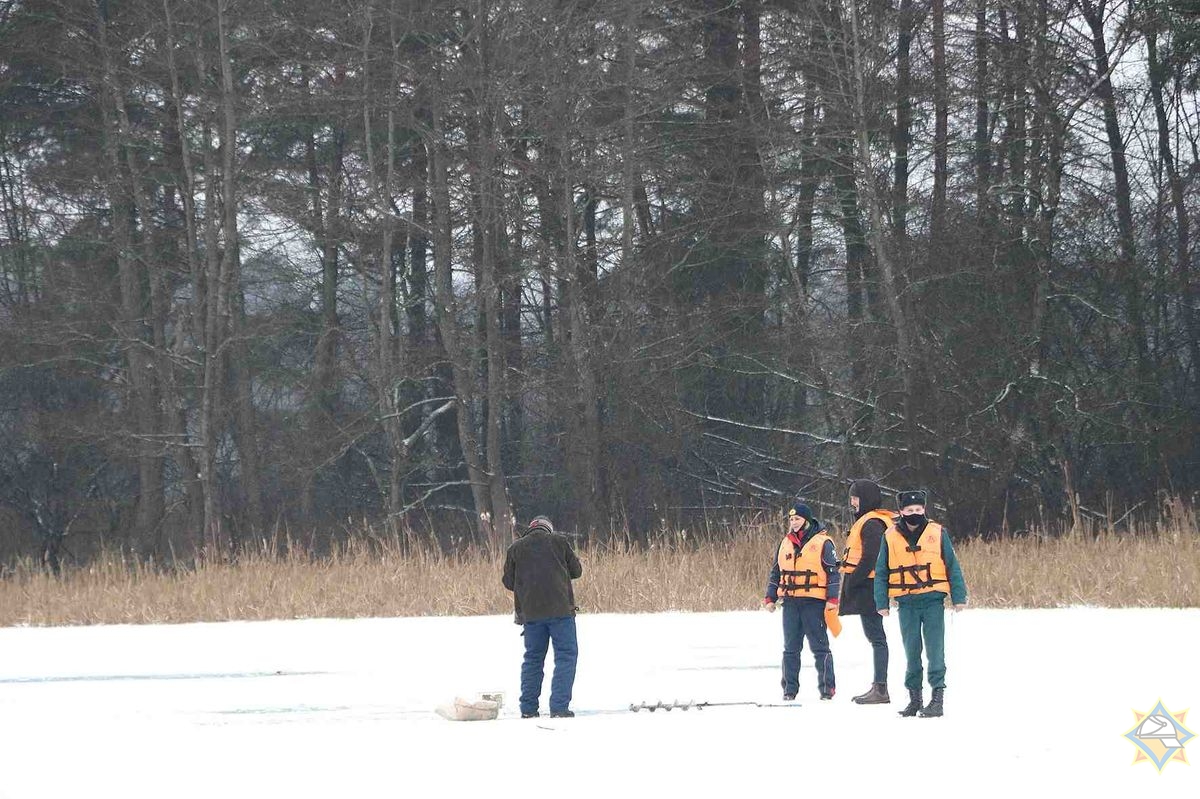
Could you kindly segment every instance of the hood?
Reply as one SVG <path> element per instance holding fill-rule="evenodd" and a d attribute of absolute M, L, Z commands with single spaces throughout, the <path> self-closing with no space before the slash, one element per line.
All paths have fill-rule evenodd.
<path fill-rule="evenodd" d="M 853 481 L 849 495 L 858 497 L 860 501 L 858 516 L 862 516 L 866 513 L 880 508 L 882 504 L 882 496 L 880 488 L 875 482 L 870 480 L 861 479 Z"/>

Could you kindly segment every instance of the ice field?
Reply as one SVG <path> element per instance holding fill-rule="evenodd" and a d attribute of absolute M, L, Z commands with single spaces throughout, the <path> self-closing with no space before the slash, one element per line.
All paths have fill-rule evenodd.
<path fill-rule="evenodd" d="M 516 711 L 521 643 L 518 627 L 503 617 L 318 620 L 214 624 L 0 629 L 0 798 L 57 797 L 307 797 L 612 795 L 760 797 L 794 783 L 797 793 L 837 790 L 841 796 L 894 795 L 903 787 L 947 797 L 990 796 L 1200 796 L 1200 736 L 1184 748 L 1194 765 L 1169 761 L 1161 774 L 1150 763 L 1133 764 L 1136 748 L 1124 735 L 1160 698 L 1171 712 L 1196 708 L 1186 725 L 1200 733 L 1200 610 L 1076 610 L 969 610 L 948 618 L 946 716 L 941 719 L 899 719 L 904 664 L 895 614 L 889 619 L 891 706 L 855 706 L 849 699 L 870 683 L 870 650 L 854 618 L 833 643 L 839 693 L 832 702 L 819 702 L 811 658 L 804 653 L 799 706 L 777 708 L 736 707 L 634 714 L 626 708 L 640 701 L 779 701 L 780 617 L 766 612 L 579 616 L 580 660 L 571 720 L 520 720 Z M 507 704 L 497 721 L 454 723 L 435 716 L 434 707 L 458 695 L 503 690 Z"/>

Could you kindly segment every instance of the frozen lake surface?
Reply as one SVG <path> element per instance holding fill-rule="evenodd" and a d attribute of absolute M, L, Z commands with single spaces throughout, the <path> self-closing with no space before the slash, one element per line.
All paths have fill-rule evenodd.
<path fill-rule="evenodd" d="M 0 798 L 62 797 L 345 797 L 502 795 L 604 795 L 614 789 L 659 796 L 772 796 L 786 784 L 848 796 L 883 795 L 906 786 L 944 796 L 990 796 L 1019 791 L 1028 796 L 1200 796 L 1200 737 L 1185 748 L 1195 765 L 1133 763 L 1136 747 L 1123 736 L 1160 698 L 1171 712 L 1200 707 L 1200 610 L 1076 610 L 970 610 L 947 619 L 947 715 L 941 719 L 899 719 L 904 665 L 895 613 L 887 622 L 892 651 L 889 706 L 856 706 L 849 700 L 870 683 L 870 650 L 854 618 L 833 643 L 839 693 L 832 702 L 819 702 L 811 657 L 804 653 L 799 706 L 628 713 L 629 704 L 645 701 L 779 701 L 780 616 L 763 613 L 584 615 L 577 620 L 581 651 L 572 720 L 520 720 L 516 708 L 521 642 L 517 625 L 502 617 L 284 621 L 210 624 L 0 629 Z M 437 717 L 433 708 L 460 695 L 503 690 L 506 704 L 498 721 L 455 723 Z M 1200 733 L 1200 708 L 1186 725 Z"/>

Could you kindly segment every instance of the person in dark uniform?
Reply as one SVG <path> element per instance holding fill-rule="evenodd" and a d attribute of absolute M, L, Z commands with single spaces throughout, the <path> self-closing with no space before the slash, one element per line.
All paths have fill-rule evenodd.
<path fill-rule="evenodd" d="M 882 495 L 879 487 L 873 480 L 855 480 L 851 485 L 849 501 L 856 518 L 849 531 L 841 566 L 842 580 L 839 616 L 860 616 L 863 631 L 873 650 L 873 681 L 869 690 L 851 699 L 859 704 L 881 704 L 890 702 L 887 681 L 889 650 L 882 617 L 876 611 L 874 597 L 875 567 L 882 539 L 895 514 L 882 508 Z"/>
<path fill-rule="evenodd" d="M 939 717 L 943 715 L 946 666 L 944 650 L 944 622 L 945 600 L 949 597 L 955 611 L 963 609 L 967 602 L 967 587 L 948 532 L 939 524 L 926 517 L 927 492 L 921 490 L 901 491 L 896 500 L 901 513 L 885 533 L 876 563 L 875 602 L 879 615 L 889 616 L 889 601 L 895 601 L 898 607 L 901 633 L 907 663 L 905 683 L 910 699 L 900 716 Z M 932 692 L 930 703 L 922 708 L 923 646 L 928 659 L 928 677 Z"/>
<path fill-rule="evenodd" d="M 558 718 L 575 716 L 570 709 L 578 655 L 575 615 L 576 611 L 572 582 L 582 575 L 582 566 L 567 537 L 556 533 L 550 520 L 544 516 L 538 516 L 531 521 L 528 527 L 508 548 L 504 565 L 502 583 L 514 596 L 515 621 L 523 626 L 525 652 L 521 670 L 521 693 L 519 702 L 522 719 L 539 717 L 539 701 L 543 686 L 545 657 L 552 642 L 554 650 L 554 673 L 551 681 L 550 716 Z"/>
<path fill-rule="evenodd" d="M 769 577 L 766 595 L 762 601 L 767 610 L 773 612 L 778 601 L 783 603 L 784 650 L 782 660 L 782 676 L 783 700 L 794 700 L 798 692 L 800 654 L 806 637 L 815 660 L 821 700 L 832 699 L 836 689 L 833 660 L 830 650 L 825 615 L 825 608 L 836 608 L 840 583 L 835 547 L 824 525 L 817 520 L 808 506 L 797 502 L 788 511 L 789 530 L 780 544 Z"/>

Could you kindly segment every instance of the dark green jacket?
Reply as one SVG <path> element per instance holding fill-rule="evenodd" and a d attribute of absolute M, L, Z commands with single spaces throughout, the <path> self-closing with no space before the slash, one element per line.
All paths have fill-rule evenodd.
<path fill-rule="evenodd" d="M 950 539 L 949 533 L 943 528 L 941 549 L 950 585 L 950 593 L 952 604 L 959 605 L 967 603 L 967 589 L 960 565 Z M 876 563 L 876 578 L 874 586 L 874 597 L 877 610 L 888 608 L 887 578 L 889 567 L 889 550 L 885 542 L 880 545 L 879 553 Z M 926 527 L 923 525 L 911 533 L 899 522 L 897 526 L 911 546 L 915 544 Z M 899 597 L 898 601 L 902 603 L 913 597 Z"/>
<path fill-rule="evenodd" d="M 514 593 L 515 622 L 522 624 L 534 621 L 575 615 L 576 608 L 571 581 L 582 576 L 582 566 L 567 537 L 560 534 L 536 530 L 523 535 L 511 544 L 507 550 L 502 579 L 503 586 Z"/>

